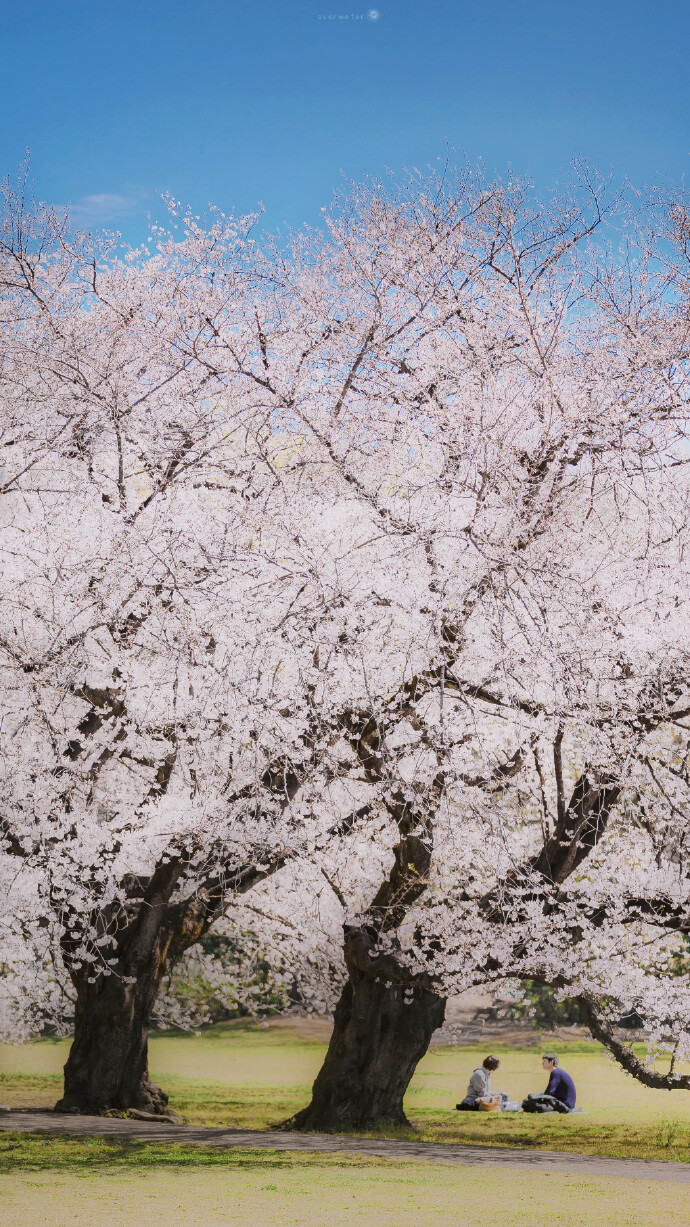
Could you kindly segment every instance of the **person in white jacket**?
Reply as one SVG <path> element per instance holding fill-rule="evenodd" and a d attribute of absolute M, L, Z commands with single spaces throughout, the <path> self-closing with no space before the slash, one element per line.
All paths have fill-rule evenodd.
<path fill-rule="evenodd" d="M 491 1073 L 499 1068 L 500 1062 L 497 1057 L 490 1055 L 483 1060 L 482 1065 L 474 1069 L 470 1078 L 465 1098 L 456 1105 L 457 1110 L 477 1110 L 477 1100 L 491 1092 Z"/>

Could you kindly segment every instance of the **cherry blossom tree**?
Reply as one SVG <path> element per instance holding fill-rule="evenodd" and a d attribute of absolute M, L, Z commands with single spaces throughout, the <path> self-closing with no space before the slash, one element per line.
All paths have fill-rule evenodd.
<path fill-rule="evenodd" d="M 185 217 L 182 236 L 159 236 L 155 253 L 125 253 L 71 237 L 64 220 L 7 189 L 2 252 L 4 337 L 2 360 L 3 468 L 2 758 L 5 915 L 11 941 L 27 943 L 53 963 L 50 994 L 71 981 L 75 1031 L 61 1104 L 66 1111 L 123 1108 L 162 1112 L 168 1097 L 147 1078 L 147 1030 L 161 979 L 233 900 L 300 853 L 311 854 L 366 817 L 366 808 L 336 778 L 328 747 L 315 749 L 311 624 L 323 596 L 317 565 L 329 512 L 318 495 L 286 507 L 279 439 L 264 392 L 244 376 L 245 353 L 255 349 L 254 271 L 246 225 L 219 218 L 205 231 Z M 221 319 L 233 355 L 216 374 L 208 360 Z M 302 530 L 304 512 L 313 513 L 315 533 Z"/>
<path fill-rule="evenodd" d="M 384 535 L 415 563 L 386 597 L 399 608 L 414 591 L 416 612 L 425 613 L 423 667 L 411 652 L 398 681 L 376 686 L 347 729 L 351 746 L 400 832 L 392 867 L 364 913 L 350 912 L 344 941 L 349 980 L 336 1013 L 334 1035 L 310 1105 L 292 1123 L 309 1129 L 365 1127 L 405 1119 L 401 1102 L 412 1072 L 444 1014 L 441 992 L 513 973 L 577 987 L 589 1025 L 630 1071 L 656 1085 L 685 1086 L 687 1080 L 646 1072 L 613 1036 L 601 997 L 638 1002 L 648 1017 L 673 1026 L 673 1053 L 686 1052 L 687 989 L 642 974 L 637 959 L 650 942 L 649 920 L 688 931 L 687 878 L 667 880 L 660 895 L 640 894 L 655 844 L 678 848 L 688 811 L 680 804 L 669 843 L 669 782 L 684 761 L 678 745 L 689 708 L 686 601 L 688 304 L 685 215 L 675 213 L 682 242 L 660 241 L 641 215 L 623 252 L 590 243 L 603 215 L 599 194 L 540 207 L 518 189 L 459 190 L 436 190 L 402 200 L 370 199 L 333 227 L 337 281 L 351 292 L 335 321 L 340 334 L 358 287 L 352 342 L 329 403 L 299 408 L 300 417 L 353 494 L 374 509 Z M 655 784 L 647 769 L 650 753 L 660 754 L 667 785 Z M 351 442 L 365 419 L 366 444 Z M 574 877 L 578 887 L 563 897 L 562 886 Z M 304 319 L 315 320 L 315 294 Z"/>
<path fill-rule="evenodd" d="M 75 1035 L 62 1107 L 165 1109 L 146 1072 L 146 1029 L 163 976 L 227 910 L 288 866 L 313 865 L 344 916 L 345 983 L 328 1054 L 298 1128 L 354 1128 L 404 1120 L 403 1094 L 454 987 L 517 974 L 580 990 L 593 1028 L 616 1044 L 600 994 L 641 1000 L 660 1023 L 683 1012 L 682 992 L 642 978 L 633 958 L 661 919 L 664 939 L 687 924 L 687 878 L 673 875 L 684 828 L 682 729 L 688 713 L 685 554 L 688 301 L 682 209 L 658 205 L 655 224 L 621 211 L 607 232 L 606 189 L 585 172 L 566 196 L 539 200 L 525 185 L 488 183 L 472 171 L 353 190 L 326 218 L 323 233 L 296 235 L 288 246 L 254 243 L 249 226 L 215 216 L 206 224 L 170 206 L 181 231 L 155 234 L 151 252 L 74 247 L 58 219 L 39 211 L 26 238 L 21 202 L 11 199 L 3 254 L 7 337 L 3 368 L 5 610 L 3 626 L 6 897 L 18 899 L 15 940 L 44 943 L 76 988 Z M 660 873 L 651 893 L 645 873 L 654 860 Z"/>

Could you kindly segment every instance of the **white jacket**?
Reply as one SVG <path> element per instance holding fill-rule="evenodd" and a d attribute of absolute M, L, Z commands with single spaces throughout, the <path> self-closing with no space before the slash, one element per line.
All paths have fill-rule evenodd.
<path fill-rule="evenodd" d="M 471 1076 L 465 1098 L 465 1100 L 473 1104 L 478 1098 L 491 1093 L 491 1074 L 483 1065 L 476 1068 L 473 1072 Z"/>

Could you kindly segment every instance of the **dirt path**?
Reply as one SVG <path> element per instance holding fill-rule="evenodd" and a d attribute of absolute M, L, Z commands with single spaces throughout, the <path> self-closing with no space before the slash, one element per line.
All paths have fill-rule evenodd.
<path fill-rule="evenodd" d="M 0 1109 L 0 1129 L 39 1133 L 65 1134 L 81 1136 L 113 1136 L 145 1141 L 167 1141 L 234 1148 L 268 1149 L 276 1151 L 343 1152 L 375 1156 L 466 1165 L 525 1167 L 531 1171 L 578 1173 L 594 1177 L 609 1176 L 690 1184 L 690 1164 L 668 1161 L 625 1159 L 514 1148 L 378 1139 L 338 1135 L 317 1135 L 178 1125 L 111 1118 L 56 1115 L 50 1112 L 22 1112 Z"/>

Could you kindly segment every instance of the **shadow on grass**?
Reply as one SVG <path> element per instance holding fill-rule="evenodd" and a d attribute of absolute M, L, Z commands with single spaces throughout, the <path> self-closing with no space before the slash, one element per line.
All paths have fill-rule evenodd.
<path fill-rule="evenodd" d="M 368 1156 L 326 1153 L 229 1150 L 225 1148 L 142 1142 L 129 1139 L 97 1138 L 90 1139 L 14 1132 L 0 1133 L 0 1175 L 22 1172 L 56 1171 L 89 1174 L 102 1170 L 124 1169 L 128 1171 L 214 1167 L 261 1170 L 298 1168 L 318 1166 L 341 1167 L 382 1166 L 396 1161 Z"/>

